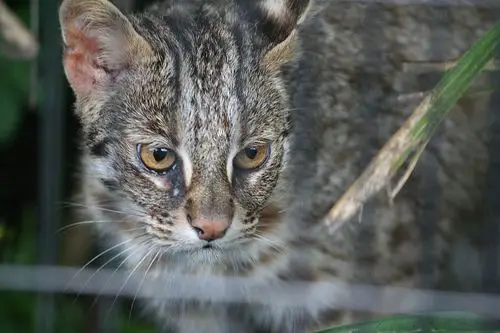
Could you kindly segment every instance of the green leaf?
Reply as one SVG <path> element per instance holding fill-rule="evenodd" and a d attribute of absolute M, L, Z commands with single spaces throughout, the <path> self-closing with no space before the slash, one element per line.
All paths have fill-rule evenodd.
<path fill-rule="evenodd" d="M 21 109 L 20 105 L 16 99 L 1 92 L 3 91 L 0 89 L 0 144 L 5 142 L 14 134 L 21 117 Z"/>
<path fill-rule="evenodd" d="M 500 43 L 500 22 L 497 22 L 488 32 L 477 41 L 473 45 L 461 58 L 455 66 L 447 72 L 431 93 L 431 103 L 425 114 L 420 120 L 412 129 L 412 133 L 417 143 L 426 142 L 446 115 L 453 107 L 466 91 L 476 76 L 483 70 L 486 65 L 493 58 Z"/>
<path fill-rule="evenodd" d="M 29 95 L 30 83 L 30 61 L 15 61 L 0 57 L 0 144 L 4 143 L 10 139 L 17 129 L 21 119 L 23 108 L 27 103 Z M 30 8 L 29 5 L 21 5 L 13 8 L 18 16 L 25 24 L 29 23 Z"/>
<path fill-rule="evenodd" d="M 455 313 L 443 312 L 445 313 L 413 315 L 405 315 L 383 318 L 362 323 L 331 328 L 319 331 L 316 333 L 361 333 L 365 332 L 374 333 L 431 332 L 450 333 L 466 332 L 470 333 L 479 332 L 500 332 L 500 323 L 492 320 L 468 313 Z"/>

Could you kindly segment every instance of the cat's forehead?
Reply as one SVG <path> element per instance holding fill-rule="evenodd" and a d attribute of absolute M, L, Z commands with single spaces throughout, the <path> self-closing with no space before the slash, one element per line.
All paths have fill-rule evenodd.
<path fill-rule="evenodd" d="M 172 10 L 167 12 L 145 14 L 135 18 L 134 22 L 138 31 L 149 43 L 157 53 L 171 54 L 174 49 L 185 59 L 198 61 L 210 60 L 210 64 L 221 60 L 220 56 L 227 55 L 227 51 L 234 47 L 239 47 L 237 39 L 248 31 L 241 23 L 237 24 L 233 21 L 234 17 L 230 13 L 218 8 L 213 8 L 208 4 L 193 12 Z"/>
<path fill-rule="evenodd" d="M 164 114 L 172 121 L 176 123 L 175 129 L 179 143 L 189 149 L 202 148 L 215 145 L 219 148 L 226 149 L 235 131 L 239 126 L 239 116 L 246 111 L 242 106 L 246 103 L 238 94 L 237 85 L 245 85 L 242 81 L 238 82 L 239 60 L 239 54 L 229 35 L 220 34 L 220 30 L 215 31 L 204 31 L 207 27 L 202 26 L 197 29 L 192 28 L 191 34 L 185 31 L 179 35 L 175 34 L 168 35 L 169 40 L 160 51 L 161 60 L 157 70 L 151 73 L 154 77 L 149 84 L 157 85 L 162 83 L 169 91 L 168 100 L 162 95 L 156 96 L 165 107 Z"/>
<path fill-rule="evenodd" d="M 220 166 L 227 161 L 229 155 L 256 141 L 275 140 L 281 133 L 286 125 L 285 113 L 280 102 L 282 98 L 281 92 L 275 79 L 268 76 L 261 70 L 257 57 L 248 39 L 242 38 L 247 32 L 240 26 L 232 25 L 213 12 L 203 15 L 187 17 L 143 17 L 138 26 L 148 26 L 146 36 L 158 56 L 155 63 L 141 69 L 128 81 L 133 92 L 123 94 L 131 114 L 135 115 L 135 119 L 130 118 L 129 127 L 131 132 L 142 137 L 144 142 L 151 138 L 166 138 L 169 145 L 183 150 L 195 164 L 204 168 L 214 163 Z"/>
<path fill-rule="evenodd" d="M 265 107 L 265 98 L 269 93 L 265 92 L 266 78 L 259 70 L 257 61 L 251 57 L 251 50 L 238 35 L 242 32 L 208 15 L 194 18 L 163 18 L 157 34 L 148 37 L 157 52 L 158 60 L 153 66 L 138 73 L 139 79 L 135 78 L 131 84 L 142 93 L 142 103 L 149 106 L 147 112 L 155 113 L 158 121 L 164 116 L 172 129 L 191 137 L 188 141 L 202 141 L 203 143 L 228 141 L 240 129 L 244 130 L 242 134 L 251 135 L 257 122 L 250 118 L 266 118 L 272 115 L 269 108 Z M 155 25 L 154 19 L 143 19 L 143 24 Z"/>

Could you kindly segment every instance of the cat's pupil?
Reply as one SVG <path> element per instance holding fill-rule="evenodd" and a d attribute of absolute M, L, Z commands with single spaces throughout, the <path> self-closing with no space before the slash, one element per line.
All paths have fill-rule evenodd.
<path fill-rule="evenodd" d="M 159 162 L 165 159 L 168 153 L 168 149 L 164 148 L 158 148 L 153 151 L 153 156 L 157 162 Z"/>
<path fill-rule="evenodd" d="M 258 151 L 258 149 L 254 147 L 248 147 L 250 148 L 246 148 L 245 153 L 248 158 L 253 160 L 257 155 Z"/>

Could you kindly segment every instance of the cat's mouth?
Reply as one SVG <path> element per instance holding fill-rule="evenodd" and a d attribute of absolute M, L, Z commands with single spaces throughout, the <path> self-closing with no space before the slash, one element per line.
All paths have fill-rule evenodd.
<path fill-rule="evenodd" d="M 213 251 L 227 251 L 228 249 L 232 249 L 234 245 L 232 244 L 223 244 L 215 242 L 207 242 L 209 243 L 202 244 L 200 249 L 202 251 L 212 250 Z"/>
<path fill-rule="evenodd" d="M 197 250 L 201 252 L 224 252 L 234 250 L 234 248 L 235 244 L 228 243 L 208 242 L 200 245 L 198 245 Z"/>
<path fill-rule="evenodd" d="M 191 253 L 198 253 L 198 255 L 200 255 L 205 258 L 208 256 L 209 257 L 214 256 L 218 257 L 222 255 L 228 251 L 228 249 L 217 245 L 218 244 L 208 243 L 198 247 L 195 251 L 191 250 Z"/>

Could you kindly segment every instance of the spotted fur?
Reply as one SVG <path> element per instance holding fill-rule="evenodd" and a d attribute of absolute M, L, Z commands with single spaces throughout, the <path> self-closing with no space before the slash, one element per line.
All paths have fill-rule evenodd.
<path fill-rule="evenodd" d="M 402 61 L 433 58 L 429 46 L 436 43 L 427 27 L 440 20 L 448 25 L 448 45 L 438 57 L 455 58 L 496 19 L 492 12 L 468 8 L 403 7 L 300 0 L 261 0 L 165 1 L 138 14 L 125 16 L 106 0 L 64 0 L 60 14 L 65 46 L 65 71 L 77 97 L 76 110 L 82 125 L 82 195 L 87 214 L 93 219 L 126 222 L 95 224 L 112 244 L 127 241 L 138 250 L 125 261 L 132 268 L 151 261 L 150 276 L 160 278 L 171 273 L 252 277 L 256 284 L 284 283 L 294 280 L 317 282 L 338 279 L 342 281 L 424 287 L 437 287 L 456 222 L 468 222 L 482 197 L 481 187 L 487 164 L 484 105 L 478 102 L 472 110 L 459 105 L 423 158 L 421 166 L 391 207 L 382 196 L 365 206 L 359 223 L 353 222 L 329 236 L 319 222 L 331 205 L 362 170 L 381 143 L 390 136 L 416 103 L 398 103 L 397 96 L 405 90 L 401 68 Z M 218 303 L 149 301 L 146 305 L 165 327 L 176 332 L 300 332 L 356 319 L 355 313 L 333 309 L 334 299 L 317 294 L 292 307 Z M 137 153 L 138 144 L 171 148 L 179 159 L 169 171 L 161 175 L 145 169 Z M 254 142 L 270 144 L 270 154 L 263 167 L 251 172 L 233 169 L 232 160 L 237 153 Z M 231 221 L 225 236 L 209 243 L 198 238 L 189 221 L 199 215 Z M 482 18 L 468 27 L 466 32 L 450 28 L 466 24 L 463 18 Z M 425 201 L 430 192 L 440 191 L 439 201 Z M 430 167 L 435 188 L 427 188 Z M 411 36 L 418 36 L 419 48 Z"/>

